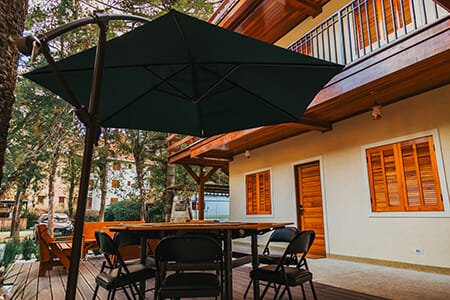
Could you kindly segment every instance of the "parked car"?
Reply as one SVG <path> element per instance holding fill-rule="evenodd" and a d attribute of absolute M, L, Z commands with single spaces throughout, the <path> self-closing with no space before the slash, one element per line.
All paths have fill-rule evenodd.
<path fill-rule="evenodd" d="M 71 221 L 67 214 L 61 213 L 58 213 L 54 214 L 54 236 L 66 236 L 71 235 L 73 230 L 73 226 Z M 42 214 L 36 222 L 36 224 L 34 228 L 34 234 L 35 238 L 37 237 L 36 232 L 36 226 L 40 224 L 44 224 L 48 225 L 48 214 Z"/>

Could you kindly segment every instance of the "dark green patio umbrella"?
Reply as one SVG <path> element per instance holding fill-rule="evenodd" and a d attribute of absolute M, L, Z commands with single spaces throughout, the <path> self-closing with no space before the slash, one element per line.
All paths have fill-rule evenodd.
<path fill-rule="evenodd" d="M 210 136 L 226 132 L 266 125 L 297 121 L 318 91 L 340 70 L 341 66 L 283 49 L 218 27 L 173 10 L 164 16 L 106 43 L 104 69 L 101 87 L 98 113 L 95 119 L 104 127 L 142 129 L 202 136 Z M 57 62 L 58 67 L 70 85 L 81 105 L 88 106 L 96 48 L 92 48 Z M 47 88 L 64 99 L 71 101 L 63 87 L 50 67 L 44 67 L 24 75 L 30 79 Z"/>
<path fill-rule="evenodd" d="M 93 147 L 101 127 L 127 128 L 168 132 L 200 136 L 209 136 L 242 129 L 288 122 L 297 122 L 318 91 L 336 74 L 341 70 L 342 66 L 292 52 L 215 26 L 175 11 L 171 11 L 165 15 L 119 37 L 106 42 L 107 23 L 111 20 L 121 19 L 145 22 L 149 21 L 139 17 L 97 13 L 92 17 L 78 20 L 36 37 L 29 36 L 20 40 L 18 46 L 24 54 L 42 52 L 50 65 L 23 75 L 58 95 L 75 106 L 79 118 L 87 126 L 84 155 L 76 217 L 76 223 L 67 290 L 66 299 L 75 299 L 75 294 L 88 186 Z M 75 28 L 96 22 L 100 29 L 99 43 L 96 47 L 55 62 L 48 48 L 48 41 Z"/>

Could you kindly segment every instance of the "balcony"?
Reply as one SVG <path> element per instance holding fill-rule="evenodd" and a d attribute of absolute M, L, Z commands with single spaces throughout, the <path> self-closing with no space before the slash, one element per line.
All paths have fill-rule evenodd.
<path fill-rule="evenodd" d="M 340 64 L 348 65 L 406 36 L 427 26 L 448 15 L 447 11 L 435 2 L 431 0 L 358 0 L 351 2 L 328 18 L 292 44 L 287 48 L 293 51 Z"/>
<path fill-rule="evenodd" d="M 331 124 L 368 111 L 376 104 L 384 106 L 438 87 L 450 83 L 450 36 L 449 32 L 450 22 L 449 12 L 431 0 L 357 0 L 349 3 L 290 45 L 288 49 L 322 59 L 346 65 L 342 72 L 333 78 L 319 93 L 311 103 L 300 122 L 255 128 L 199 140 L 169 157 L 170 163 L 181 163 L 206 164 L 211 160 L 218 160 L 222 163 L 229 161 L 237 154 L 313 130 L 326 131 L 331 130 Z"/>

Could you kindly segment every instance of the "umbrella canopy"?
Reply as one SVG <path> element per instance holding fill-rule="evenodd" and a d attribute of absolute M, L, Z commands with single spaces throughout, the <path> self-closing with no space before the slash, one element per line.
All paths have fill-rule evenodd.
<path fill-rule="evenodd" d="M 243 36 L 173 10 L 165 15 L 134 30 L 107 42 L 98 111 L 96 118 L 98 123 L 104 127 L 139 129 L 178 133 L 199 136 L 206 136 L 260 126 L 297 121 L 319 90 L 340 70 L 342 66 L 296 53 Z M 91 89 L 96 47 L 58 61 L 57 65 L 81 104 L 88 106 Z M 70 98 L 50 67 L 46 66 L 23 75 L 70 102 Z"/>

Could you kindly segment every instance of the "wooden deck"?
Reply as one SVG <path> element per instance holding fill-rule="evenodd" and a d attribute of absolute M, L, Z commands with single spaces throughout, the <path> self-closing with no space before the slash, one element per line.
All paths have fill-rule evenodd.
<path fill-rule="evenodd" d="M 16 263 L 13 267 L 11 276 L 7 283 L 13 285 L 12 292 L 16 291 L 20 292 L 12 299 L 24 299 L 29 300 L 33 299 L 50 300 L 55 300 L 64 299 L 65 295 L 65 289 L 67 278 L 67 272 L 61 267 L 56 267 L 52 270 L 44 277 L 38 277 L 38 262 L 33 262 L 29 263 Z M 95 276 L 98 274 L 102 260 L 100 257 L 90 257 L 87 261 L 83 261 L 80 265 L 80 272 L 78 282 L 77 299 L 84 300 L 92 299 L 93 293 L 95 286 Z M 318 299 L 382 299 L 377 297 L 318 283 L 315 283 Z M 234 299 L 243 299 L 243 295 L 249 280 L 249 267 L 244 266 L 233 270 L 234 288 Z M 106 299 L 107 295 L 106 290 L 100 289 L 97 299 Z M 301 292 L 299 287 L 294 289 L 294 299 L 301 299 Z M 312 299 L 308 283 L 306 284 L 307 298 Z M 121 292 L 117 294 L 116 299 L 127 299 Z M 273 299 L 273 293 L 269 292 L 265 299 Z M 153 295 L 150 291 L 146 296 L 147 299 L 153 299 Z M 147 284 L 147 288 L 153 286 L 153 280 L 149 280 Z M 252 291 L 247 299 L 252 299 Z"/>

